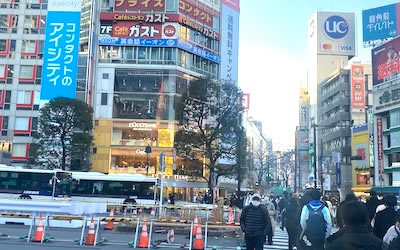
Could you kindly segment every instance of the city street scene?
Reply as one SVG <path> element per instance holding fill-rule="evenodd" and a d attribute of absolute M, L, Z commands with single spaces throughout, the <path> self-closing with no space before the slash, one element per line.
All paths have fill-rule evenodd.
<path fill-rule="evenodd" d="M 0 0 L 0 250 L 44 250 L 77 249 L 120 250 L 127 249 L 248 250 L 400 250 L 400 0 L 27 0 Z"/>

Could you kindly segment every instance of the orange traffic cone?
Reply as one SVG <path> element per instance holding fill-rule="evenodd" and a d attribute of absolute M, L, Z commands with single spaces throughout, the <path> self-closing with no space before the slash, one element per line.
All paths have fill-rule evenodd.
<path fill-rule="evenodd" d="M 43 219 L 41 215 L 39 218 L 39 221 L 36 229 L 35 236 L 33 240 L 35 242 L 41 242 L 44 236 L 44 230 Z"/>
<path fill-rule="evenodd" d="M 193 229 L 193 235 L 195 236 L 197 231 L 197 227 L 201 224 L 199 224 L 198 216 L 196 215 L 195 215 Z"/>
<path fill-rule="evenodd" d="M 199 225 L 197 229 L 196 236 L 194 240 L 193 248 L 191 249 L 198 250 L 204 250 L 204 246 L 203 242 L 202 235 L 201 225 Z"/>
<path fill-rule="evenodd" d="M 229 212 L 228 223 L 227 222 L 228 226 L 233 226 L 234 222 L 234 218 L 232 208 Z"/>
<path fill-rule="evenodd" d="M 92 218 L 90 223 L 88 232 L 85 244 L 88 245 L 94 245 L 95 237 L 95 236 L 94 219 Z"/>
<path fill-rule="evenodd" d="M 110 211 L 109 219 L 110 217 L 110 219 L 107 223 L 105 227 L 106 230 L 111 230 L 113 229 L 113 225 L 114 225 L 112 220 L 114 215 L 114 210 L 113 207 Z"/>
<path fill-rule="evenodd" d="M 147 224 L 146 220 L 144 220 L 141 233 L 139 242 L 139 246 L 137 247 L 142 248 L 148 248 L 149 241 L 147 229 Z"/>

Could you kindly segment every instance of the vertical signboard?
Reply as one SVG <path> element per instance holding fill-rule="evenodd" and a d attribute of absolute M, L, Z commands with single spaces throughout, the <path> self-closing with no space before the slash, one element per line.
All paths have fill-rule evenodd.
<path fill-rule="evenodd" d="M 81 5 L 82 6 L 81 0 L 48 0 L 48 11 L 46 29 L 46 35 L 42 74 L 41 100 L 48 100 L 59 97 L 75 98 L 76 94 L 77 71 L 80 33 Z"/>
<path fill-rule="evenodd" d="M 400 4 L 393 4 L 372 9 L 364 10 L 362 13 L 363 39 L 363 43 L 368 43 L 373 41 L 386 39 L 392 37 L 396 37 L 399 33 L 397 18 L 399 10 Z"/>
<path fill-rule="evenodd" d="M 369 134 L 368 125 L 364 124 L 356 127 L 353 127 L 352 131 L 353 135 L 352 146 L 352 155 L 358 157 L 358 159 L 352 161 L 353 171 L 353 187 L 361 187 L 366 189 L 370 187 L 370 164 L 368 156 L 369 156 Z"/>
<path fill-rule="evenodd" d="M 352 108 L 359 109 L 364 109 L 366 105 L 365 100 L 365 80 L 364 67 L 365 66 L 361 65 L 352 64 L 351 69 L 351 83 L 352 89 L 351 87 L 352 93 Z"/>
<path fill-rule="evenodd" d="M 336 151 L 332 152 L 332 158 L 334 165 L 335 163 L 336 171 L 336 185 L 339 189 L 341 186 L 342 181 L 341 172 L 341 153 L 339 152 L 334 152 Z"/>
<path fill-rule="evenodd" d="M 380 176 L 384 173 L 383 156 L 383 131 L 382 122 L 382 118 L 377 118 L 377 141 L 378 159 L 378 171 Z"/>
<path fill-rule="evenodd" d="M 240 4 L 239 0 L 222 0 L 221 36 L 221 56 L 222 54 L 221 63 L 221 79 L 232 83 L 236 85 L 238 84 L 238 57 L 239 35 L 239 22 Z"/>

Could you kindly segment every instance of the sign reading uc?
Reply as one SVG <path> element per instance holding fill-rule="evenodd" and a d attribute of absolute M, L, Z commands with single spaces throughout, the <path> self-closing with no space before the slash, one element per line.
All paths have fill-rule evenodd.
<path fill-rule="evenodd" d="M 327 18 L 324 23 L 324 31 L 326 35 L 330 38 L 335 39 L 340 39 L 344 38 L 347 34 L 349 30 L 349 25 L 347 21 L 342 17 L 337 15 L 334 15 Z"/>

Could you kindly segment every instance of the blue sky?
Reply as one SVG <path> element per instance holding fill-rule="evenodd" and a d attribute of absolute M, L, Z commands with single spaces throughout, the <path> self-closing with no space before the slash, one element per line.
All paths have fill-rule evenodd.
<path fill-rule="evenodd" d="M 370 60 L 370 49 L 362 48 L 361 11 L 365 9 L 373 8 L 399 2 L 399 0 L 241 0 L 240 27 L 239 64 L 239 86 L 251 95 L 251 105 L 249 115 L 263 122 L 265 134 L 273 139 L 275 149 L 281 150 L 287 148 L 294 147 L 294 134 L 295 128 L 298 123 L 298 104 L 299 88 L 306 78 L 307 36 L 307 24 L 313 13 L 317 11 L 350 12 L 356 12 L 358 54 L 356 60 L 365 62 Z"/>

